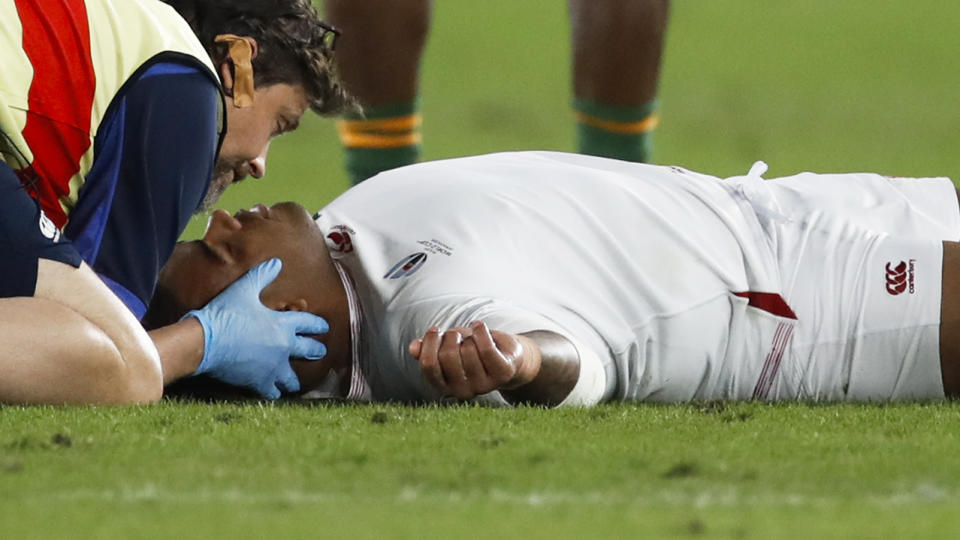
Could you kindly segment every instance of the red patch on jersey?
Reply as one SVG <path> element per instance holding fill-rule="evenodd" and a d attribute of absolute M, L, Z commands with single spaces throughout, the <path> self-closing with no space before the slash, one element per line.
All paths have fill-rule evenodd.
<path fill-rule="evenodd" d="M 736 296 L 748 299 L 748 305 L 772 314 L 776 316 L 792 319 L 797 319 L 795 314 L 783 298 L 779 294 L 773 293 L 755 292 L 749 291 L 747 292 L 740 292 L 732 293 Z"/>

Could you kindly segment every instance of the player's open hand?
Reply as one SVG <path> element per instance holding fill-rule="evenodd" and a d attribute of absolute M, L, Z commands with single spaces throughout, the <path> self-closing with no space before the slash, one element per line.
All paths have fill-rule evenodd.
<path fill-rule="evenodd" d="M 527 376 L 533 366 L 528 365 L 529 355 L 525 356 L 523 342 L 520 336 L 491 330 L 483 323 L 478 321 L 467 327 L 452 328 L 441 333 L 437 327 L 429 329 L 421 339 L 413 340 L 409 346 L 409 353 L 419 360 L 421 371 L 428 382 L 444 394 L 465 400 L 494 390 L 512 388 L 526 383 L 533 376 Z"/>

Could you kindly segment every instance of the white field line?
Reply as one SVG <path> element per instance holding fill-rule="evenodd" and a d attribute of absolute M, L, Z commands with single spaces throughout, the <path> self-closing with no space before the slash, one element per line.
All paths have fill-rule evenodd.
<path fill-rule="evenodd" d="M 937 502 L 960 502 L 960 490 L 929 484 L 921 484 L 888 494 L 866 494 L 862 497 L 816 496 L 774 491 L 760 492 L 751 490 L 748 494 L 734 487 L 699 491 L 662 491 L 655 493 L 641 493 L 634 495 L 610 492 L 536 492 L 518 493 L 499 490 L 482 491 L 443 491 L 406 488 L 392 496 L 381 494 L 369 497 L 370 503 L 468 503 L 489 502 L 536 507 L 559 505 L 627 505 L 631 506 L 717 508 L 750 506 L 755 507 L 803 507 L 826 508 L 849 502 L 880 508 L 895 507 Z M 81 502 L 86 501 L 120 503 L 151 502 L 188 505 L 211 503 L 257 504 L 278 503 L 311 505 L 334 502 L 356 501 L 358 496 L 336 492 L 289 490 L 254 492 L 231 489 L 219 490 L 203 489 L 187 491 L 173 491 L 151 484 L 113 489 L 80 489 L 40 493 L 19 493 L 16 502 L 47 501 Z"/>

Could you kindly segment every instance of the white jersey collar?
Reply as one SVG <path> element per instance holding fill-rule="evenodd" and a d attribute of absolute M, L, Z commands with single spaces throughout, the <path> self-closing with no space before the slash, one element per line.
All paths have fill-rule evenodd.
<path fill-rule="evenodd" d="M 362 356 L 361 352 L 362 348 L 362 311 L 358 296 L 353 282 L 346 270 L 335 260 L 334 265 L 340 277 L 346 293 L 348 304 L 350 324 L 351 350 L 350 382 L 346 397 L 347 400 L 370 401 L 372 396 L 370 387 L 364 376 L 361 364 Z"/>

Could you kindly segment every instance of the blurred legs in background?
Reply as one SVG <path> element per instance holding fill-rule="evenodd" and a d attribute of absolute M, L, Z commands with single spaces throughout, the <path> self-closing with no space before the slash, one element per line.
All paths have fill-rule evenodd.
<path fill-rule="evenodd" d="M 656 96 L 663 45 L 668 15 L 668 0 L 570 0 L 573 83 L 573 107 L 577 124 L 577 151 L 586 154 L 640 162 L 649 162 L 652 150 L 652 131 L 658 123 Z"/>
<path fill-rule="evenodd" d="M 336 51 L 338 67 L 347 88 L 360 102 L 365 114 L 349 116 L 339 122 L 340 137 L 345 149 L 346 167 L 351 180 L 355 184 L 382 171 L 417 162 L 421 152 L 420 116 L 418 99 L 420 62 L 429 30 L 432 0 L 392 0 L 385 2 L 358 0 L 324 0 L 325 19 L 343 32 Z"/>
<path fill-rule="evenodd" d="M 363 105 L 365 115 L 349 117 L 339 123 L 340 137 L 345 149 L 347 170 L 354 184 L 383 171 L 416 162 L 421 154 L 421 117 L 419 113 L 419 75 L 421 60 L 429 31 L 432 0 L 393 0 L 387 3 L 352 0 L 325 0 L 325 19 L 344 32 L 336 53 L 340 72 L 347 87 Z M 669 0 L 570 0 L 574 109 L 577 126 L 577 150 L 582 153 L 633 161 L 648 161 L 651 155 L 653 130 L 658 124 L 656 94 L 668 12 Z"/>

